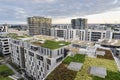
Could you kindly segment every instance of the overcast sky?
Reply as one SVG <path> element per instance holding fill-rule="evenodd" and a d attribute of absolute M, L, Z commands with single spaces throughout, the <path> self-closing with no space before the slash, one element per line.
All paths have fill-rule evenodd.
<path fill-rule="evenodd" d="M 51 17 L 53 19 L 53 23 L 55 24 L 59 23 L 58 24 L 64 23 L 62 24 L 69 23 L 71 22 L 69 21 L 73 18 L 83 17 L 88 18 L 88 22 L 91 23 L 120 23 L 120 0 L 0 0 L 0 23 L 15 23 L 13 24 L 20 23 L 27 23 L 26 18 L 30 16 L 38 16 Z"/>

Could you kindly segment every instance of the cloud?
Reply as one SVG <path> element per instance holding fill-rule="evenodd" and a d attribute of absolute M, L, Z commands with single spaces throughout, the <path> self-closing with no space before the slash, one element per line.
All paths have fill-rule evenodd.
<path fill-rule="evenodd" d="M 18 21 L 22 22 L 20 21 L 26 22 L 26 17 L 31 16 L 42 16 L 55 18 L 53 19 L 55 20 L 61 19 L 62 22 L 62 19 L 67 19 L 73 17 L 73 18 L 76 17 L 80 17 L 82 16 L 96 14 L 101 13 L 115 9 L 119 7 L 120 3 L 120 1 L 116 0 L 113 2 L 113 0 L 91 0 L 93 1 L 89 0 L 0 0 L 0 14 L 1 18 L 0 23 L 2 23 L 2 21 Z M 113 3 L 114 3 L 115 4 L 110 4 Z"/>
<path fill-rule="evenodd" d="M 46 3 L 46 2 L 50 3 L 56 1 L 54 0 L 31 0 L 39 3 Z"/>
<path fill-rule="evenodd" d="M 118 0 L 114 0 L 113 3 L 113 4 L 117 4 L 118 2 Z"/>

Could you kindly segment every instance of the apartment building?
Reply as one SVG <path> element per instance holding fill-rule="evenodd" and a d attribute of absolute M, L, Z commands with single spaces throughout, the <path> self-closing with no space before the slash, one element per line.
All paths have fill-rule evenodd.
<path fill-rule="evenodd" d="M 0 36 L 0 54 L 3 55 L 10 54 L 9 39 L 7 36 Z"/>
<path fill-rule="evenodd" d="M 89 41 L 96 42 L 100 39 L 102 39 L 106 38 L 106 31 L 92 30 L 79 30 L 79 40 L 85 41 Z"/>
<path fill-rule="evenodd" d="M 53 26 L 52 24 L 53 28 L 66 29 L 72 29 L 72 28 L 71 24 L 53 24 Z"/>
<path fill-rule="evenodd" d="M 0 26 L 0 32 L 8 32 L 8 25 L 6 24 L 4 24 Z"/>
<path fill-rule="evenodd" d="M 73 29 L 87 29 L 87 19 L 83 18 L 79 18 L 77 19 L 73 19 L 71 20 L 71 24 Z"/>
<path fill-rule="evenodd" d="M 24 38 L 14 39 L 12 38 L 10 39 L 11 53 L 12 62 L 16 64 L 21 68 L 25 70 L 27 75 L 32 77 L 33 80 L 44 80 L 44 79 L 48 73 L 52 71 L 60 62 L 67 54 L 66 54 L 68 50 L 66 50 L 66 47 L 70 45 L 70 43 L 62 41 L 61 43 L 61 41 L 47 40 L 40 38 L 42 37 L 38 38 L 38 36 L 36 37 Z"/>
<path fill-rule="evenodd" d="M 56 28 L 52 28 L 51 31 L 51 36 L 55 36 L 53 37 L 63 40 L 79 40 L 79 37 L 77 32 L 79 31 L 76 29 L 64 29 Z"/>
<path fill-rule="evenodd" d="M 27 18 L 29 30 L 29 34 L 32 35 L 50 35 L 50 29 L 52 25 L 51 24 L 52 21 L 51 18 L 47 18 L 36 16 L 32 16 L 34 17 L 29 17 Z"/>

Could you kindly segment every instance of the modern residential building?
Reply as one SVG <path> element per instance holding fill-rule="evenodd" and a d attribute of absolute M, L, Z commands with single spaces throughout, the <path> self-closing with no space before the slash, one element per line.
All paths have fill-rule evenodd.
<path fill-rule="evenodd" d="M 3 55 L 10 54 L 10 48 L 9 43 L 9 39 L 6 34 L 7 33 L 3 34 L 0 34 L 0 55 Z"/>
<path fill-rule="evenodd" d="M 51 40 L 47 40 L 51 37 L 41 36 L 36 36 L 25 38 L 22 37 L 22 39 L 20 36 L 16 36 L 16 38 L 14 39 L 12 38 L 10 39 L 11 53 L 12 62 L 19 66 L 21 68 L 25 70 L 27 75 L 32 77 L 33 80 L 44 80 L 44 79 L 48 73 L 52 71 L 61 61 L 67 54 L 68 49 L 67 51 L 66 47 L 70 45 L 70 43 L 62 41 L 57 41 L 53 40 L 55 38 L 51 38 L 52 39 Z M 44 38 L 46 37 L 46 39 Z"/>
<path fill-rule="evenodd" d="M 72 28 L 71 24 L 53 24 L 53 26 L 52 24 L 53 28 L 66 29 L 72 29 Z"/>
<path fill-rule="evenodd" d="M 52 36 L 61 40 L 79 40 L 79 37 L 77 33 L 78 30 L 76 29 L 64 29 L 56 28 L 52 28 L 51 31 L 51 36 Z"/>
<path fill-rule="evenodd" d="M 52 25 L 51 24 L 52 21 L 51 18 L 47 18 L 36 16 L 32 16 L 34 17 L 29 17 L 27 18 L 29 29 L 29 34 L 32 35 L 50 35 L 50 29 Z"/>
<path fill-rule="evenodd" d="M 83 18 L 79 18 L 77 19 L 73 19 L 71 20 L 71 24 L 73 29 L 87 29 L 87 19 Z"/>

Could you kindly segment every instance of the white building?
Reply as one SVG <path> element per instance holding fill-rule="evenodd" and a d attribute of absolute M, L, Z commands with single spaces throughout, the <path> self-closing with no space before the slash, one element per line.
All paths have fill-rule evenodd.
<path fill-rule="evenodd" d="M 9 39 L 8 37 L 2 37 L 1 35 L 0 40 L 0 54 L 7 55 L 5 54 L 10 54 Z"/>
<path fill-rule="evenodd" d="M 5 24 L 5 25 L 0 26 L 0 32 L 8 32 L 8 25 Z"/>
<path fill-rule="evenodd" d="M 77 32 L 79 31 L 76 29 L 64 29 L 56 28 L 52 28 L 51 31 L 51 36 L 55 36 L 53 37 L 63 40 L 79 40 L 79 37 Z"/>
<path fill-rule="evenodd" d="M 32 77 L 33 79 L 38 80 L 43 80 L 49 72 L 51 72 L 55 67 L 55 66 L 59 64 L 62 59 L 66 56 L 67 50 L 64 48 L 66 47 L 70 44 L 66 42 L 61 41 L 63 42 L 58 42 L 49 40 L 45 40 L 40 38 L 31 37 L 33 38 L 28 38 L 20 39 L 22 38 L 16 39 L 10 39 L 11 50 L 11 54 L 12 62 L 16 64 L 21 68 L 25 70 L 27 75 Z"/>
<path fill-rule="evenodd" d="M 100 39 L 108 39 L 106 40 L 113 39 L 120 39 L 120 32 L 118 31 L 104 30 L 93 30 L 89 29 L 87 30 L 79 30 L 79 40 L 85 41 L 89 41 L 96 42 Z"/>

